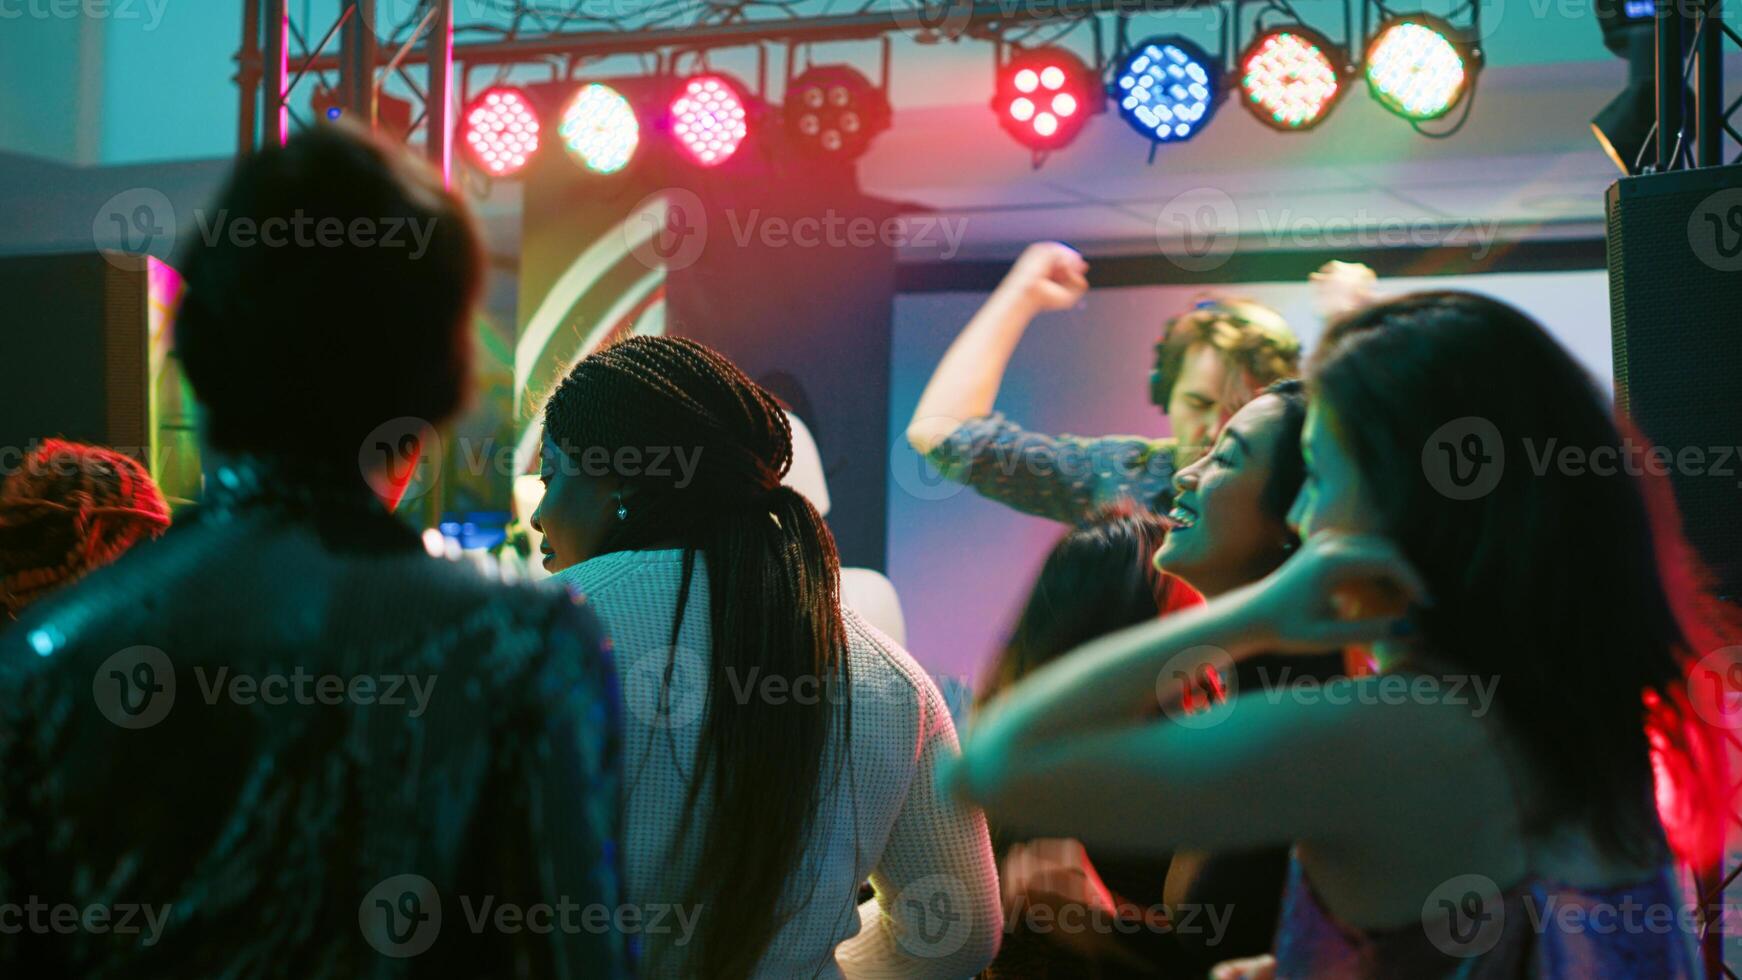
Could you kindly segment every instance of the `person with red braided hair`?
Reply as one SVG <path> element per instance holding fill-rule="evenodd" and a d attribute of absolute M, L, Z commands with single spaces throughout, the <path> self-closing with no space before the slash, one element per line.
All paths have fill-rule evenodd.
<path fill-rule="evenodd" d="M 23 463 L 0 483 L 0 612 L 12 620 L 37 597 L 73 582 L 94 569 L 110 563 L 136 545 L 161 535 L 171 522 L 165 498 L 145 468 L 130 456 L 102 447 L 49 438 L 25 456 Z"/>
<path fill-rule="evenodd" d="M 581 359 L 548 399 L 540 464 L 546 493 L 532 519 L 555 580 L 586 595 L 611 634 L 626 704 L 626 891 L 633 904 L 675 906 L 697 929 L 650 941 L 646 975 L 665 977 L 965 977 L 985 967 L 996 951 L 1001 928 L 997 878 L 983 814 L 939 797 L 929 776 L 934 763 L 957 752 L 956 734 L 940 690 L 900 646 L 840 603 L 839 561 L 832 536 L 808 498 L 780 482 L 792 460 L 792 429 L 779 401 L 719 353 L 687 339 L 635 336 Z M 876 898 L 859 904 L 860 884 L 869 878 Z"/>

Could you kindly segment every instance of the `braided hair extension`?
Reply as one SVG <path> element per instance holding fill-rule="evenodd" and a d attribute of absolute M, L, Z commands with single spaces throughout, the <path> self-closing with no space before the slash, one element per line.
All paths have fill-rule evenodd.
<path fill-rule="evenodd" d="M 163 495 L 144 467 L 129 456 L 109 449 L 51 438 L 42 442 L 0 485 L 0 621 L 17 616 L 34 599 L 118 558 L 133 545 L 162 534 L 170 524 L 170 511 Z"/>
<path fill-rule="evenodd" d="M 791 464 L 791 427 L 778 400 L 718 352 L 686 338 L 632 336 L 582 359 L 549 397 L 544 417 L 548 437 L 573 460 L 604 450 L 616 461 L 622 451 L 693 451 L 696 461 L 691 477 L 620 468 L 627 513 L 607 535 L 600 553 L 640 549 L 675 540 L 684 550 L 683 571 L 664 678 L 669 685 L 697 552 L 705 558 L 710 583 L 711 667 L 700 743 L 677 841 L 686 840 L 700 795 L 711 774 L 708 827 L 685 901 L 706 911 L 682 973 L 730 979 L 749 976 L 791 910 L 780 907 L 787 881 L 797 870 L 823 796 L 825 760 L 838 706 L 842 746 L 850 735 L 849 674 L 839 592 L 839 562 L 832 535 L 809 500 L 779 482 Z M 764 702 L 738 693 L 760 678 L 782 678 L 794 696 Z"/>

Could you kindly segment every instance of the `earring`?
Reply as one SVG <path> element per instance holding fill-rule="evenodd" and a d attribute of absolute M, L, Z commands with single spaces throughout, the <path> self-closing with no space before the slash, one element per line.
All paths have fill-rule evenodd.
<path fill-rule="evenodd" d="M 627 508 L 622 499 L 621 493 L 617 492 L 614 496 L 618 504 L 616 511 L 616 516 L 619 521 L 627 520 L 628 512 Z"/>

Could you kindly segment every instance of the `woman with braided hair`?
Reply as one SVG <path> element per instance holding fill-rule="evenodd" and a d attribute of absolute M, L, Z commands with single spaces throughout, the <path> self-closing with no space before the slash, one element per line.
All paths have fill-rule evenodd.
<path fill-rule="evenodd" d="M 612 638 L 625 697 L 626 869 L 628 901 L 642 908 L 676 908 L 665 930 L 646 922 L 644 948 L 649 975 L 710 977 L 967 976 L 994 955 L 1000 926 L 996 878 L 983 815 L 938 797 L 928 776 L 933 762 L 958 750 L 955 732 L 939 690 L 903 649 L 840 604 L 838 561 L 831 533 L 807 498 L 780 482 L 791 461 L 791 429 L 778 401 L 721 355 L 688 339 L 636 336 L 580 360 L 547 402 L 540 474 L 547 491 L 531 522 L 544 534 L 544 561 L 560 582 L 586 595 Z M 877 897 L 858 908 L 859 887 L 869 877 Z"/>

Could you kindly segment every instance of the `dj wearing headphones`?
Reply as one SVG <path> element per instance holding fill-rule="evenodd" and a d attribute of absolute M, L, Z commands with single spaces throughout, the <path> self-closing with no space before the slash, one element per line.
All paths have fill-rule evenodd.
<path fill-rule="evenodd" d="M 1071 308 L 1086 294 L 1088 263 L 1077 251 L 1055 241 L 1031 244 L 947 351 L 923 393 L 907 431 L 908 442 L 947 477 L 1020 511 L 1076 525 L 1122 497 L 1165 513 L 1172 505 L 1174 473 L 1204 454 L 1230 416 L 1270 382 L 1298 374 L 1300 344 L 1281 314 L 1259 303 L 1238 299 L 1205 299 L 1167 322 L 1156 344 L 1149 398 L 1170 419 L 1173 436 L 1160 439 L 1127 435 L 1094 437 L 1050 436 L 1028 432 L 992 408 L 1009 359 L 1027 327 L 1039 313 Z"/>

